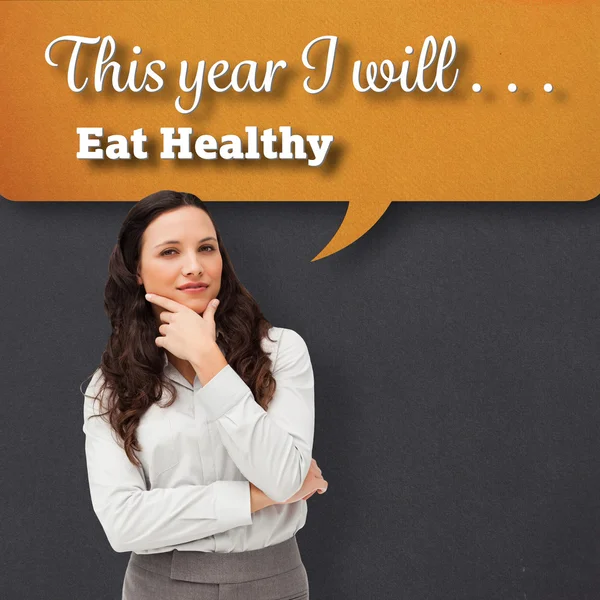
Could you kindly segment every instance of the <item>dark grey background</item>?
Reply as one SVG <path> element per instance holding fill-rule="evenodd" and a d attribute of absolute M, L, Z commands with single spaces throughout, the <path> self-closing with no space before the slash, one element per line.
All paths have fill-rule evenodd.
<path fill-rule="evenodd" d="M 600 201 L 584 203 L 396 203 L 368 234 L 336 255 L 311 263 L 336 230 L 346 212 L 344 203 L 208 203 L 239 274 L 273 324 L 298 330 L 310 348 L 316 379 L 316 428 L 314 454 L 330 484 L 327 494 L 310 498 L 307 525 L 297 534 L 314 599 L 391 599 L 573 600 L 600 598 L 600 345 L 597 338 L 600 321 Z M 1 424 L 3 501 L 0 505 L 3 599 L 119 599 L 128 555 L 113 552 L 91 508 L 85 467 L 80 384 L 97 366 L 109 332 L 102 302 L 109 253 L 131 203 L 16 203 L 0 200 L 2 248 L 2 415 Z"/>

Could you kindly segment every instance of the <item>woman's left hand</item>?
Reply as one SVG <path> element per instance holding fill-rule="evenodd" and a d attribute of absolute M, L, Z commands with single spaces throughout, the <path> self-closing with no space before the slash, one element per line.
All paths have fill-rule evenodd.
<path fill-rule="evenodd" d="M 159 332 L 163 335 L 155 339 L 156 345 L 165 349 L 181 359 L 192 362 L 198 360 L 199 356 L 214 344 L 216 340 L 216 329 L 214 317 L 216 309 L 215 301 L 218 305 L 218 300 L 214 299 L 210 301 L 202 316 L 188 307 L 169 298 L 155 294 L 146 294 L 146 300 L 166 309 L 160 313 L 160 319 L 162 323 L 159 327 Z"/>

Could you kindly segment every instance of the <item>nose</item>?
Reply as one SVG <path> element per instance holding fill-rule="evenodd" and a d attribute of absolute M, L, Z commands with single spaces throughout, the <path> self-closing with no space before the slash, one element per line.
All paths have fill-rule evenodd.
<path fill-rule="evenodd" d="M 203 267 L 200 259 L 197 252 L 193 251 L 191 253 L 186 255 L 182 271 L 185 275 L 188 275 L 196 273 L 201 274 L 203 271 Z"/>

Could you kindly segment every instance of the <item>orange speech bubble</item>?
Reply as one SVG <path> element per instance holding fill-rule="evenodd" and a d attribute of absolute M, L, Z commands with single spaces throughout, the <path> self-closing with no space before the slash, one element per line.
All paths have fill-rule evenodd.
<path fill-rule="evenodd" d="M 563 2 L 457 0 L 453 3 L 332 1 L 323 3 L 257 1 L 246 3 L 192 2 L 13 2 L 0 5 L 2 86 L 1 102 L 0 193 L 13 200 L 134 201 L 158 189 L 185 189 L 211 201 L 348 201 L 346 217 L 331 241 L 313 260 L 321 259 L 351 244 L 375 224 L 392 201 L 586 201 L 598 194 L 598 160 L 600 76 L 595 34 L 600 25 L 600 8 L 595 0 Z"/>

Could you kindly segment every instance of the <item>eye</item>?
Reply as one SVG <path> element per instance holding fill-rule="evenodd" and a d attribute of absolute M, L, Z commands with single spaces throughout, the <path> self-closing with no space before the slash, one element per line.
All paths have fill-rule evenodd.
<path fill-rule="evenodd" d="M 160 254 L 160 256 L 169 256 L 172 255 L 168 253 L 175 252 L 177 251 L 174 249 L 168 249 L 163 251 Z M 210 251 L 214 251 L 214 247 L 211 245 L 204 245 L 199 248 L 202 251 L 206 250 Z"/>

